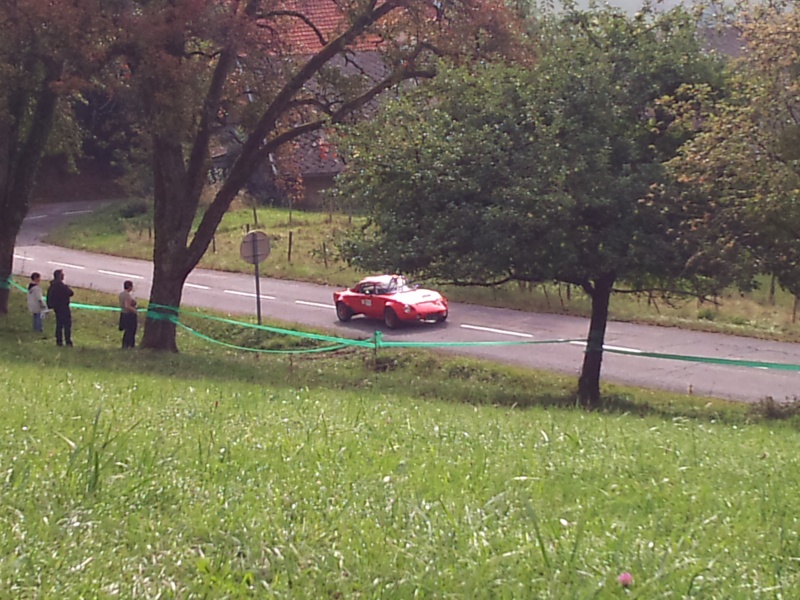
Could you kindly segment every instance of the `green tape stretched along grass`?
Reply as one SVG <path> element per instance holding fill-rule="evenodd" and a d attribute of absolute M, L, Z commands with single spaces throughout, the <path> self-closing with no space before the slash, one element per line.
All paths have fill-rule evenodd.
<path fill-rule="evenodd" d="M 179 320 L 175 313 L 185 316 L 192 316 L 218 322 L 285 335 L 345 345 L 371 348 L 375 346 L 374 342 L 366 340 L 358 340 L 305 332 L 263 325 L 248 323 L 222 317 L 218 317 L 197 312 L 154 303 L 150 303 L 147 314 L 147 318 L 164 319 L 172 321 L 177 324 Z M 170 313 L 158 312 L 152 309 L 170 310 Z"/>
<path fill-rule="evenodd" d="M 792 371 L 800 371 L 800 365 L 786 363 L 782 363 L 751 361 L 739 359 L 731 359 L 708 357 L 648 352 L 629 351 L 614 349 L 605 349 L 605 351 L 610 353 L 651 358 L 689 362 L 724 365 L 729 366 L 740 366 L 754 368 L 761 368 Z"/>
<path fill-rule="evenodd" d="M 0 281 L 0 288 L 8 289 L 13 286 L 14 288 L 18 289 L 24 293 L 27 293 L 27 290 L 22 286 L 17 283 L 11 279 L 7 279 L 6 281 Z"/>
<path fill-rule="evenodd" d="M 417 348 L 494 346 L 556 344 L 563 343 L 570 343 L 583 340 L 566 339 L 511 341 L 445 342 L 411 342 L 383 341 L 381 331 L 376 331 L 372 340 L 351 340 L 313 334 L 307 334 L 296 331 L 244 323 L 239 321 L 206 315 L 189 311 L 179 311 L 183 314 L 191 314 L 198 317 L 238 325 L 244 327 L 251 327 L 284 334 L 336 342 L 345 345 L 356 345 L 362 347 L 379 348 Z M 613 349 L 604 349 L 605 352 L 642 357 L 731 366 L 737 366 L 795 371 L 800 371 L 800 364 L 780 363 L 753 361 L 649 352 L 628 351 Z M 171 319 L 178 323 L 177 319 L 170 315 Z M 174 307 L 168 307 L 175 311 Z"/>
<path fill-rule="evenodd" d="M 270 353 L 288 353 L 292 354 L 333 351 L 347 347 L 358 347 L 375 349 L 392 348 L 481 347 L 536 345 L 570 343 L 583 340 L 566 339 L 510 341 L 442 342 L 415 342 L 383 341 L 381 331 L 376 331 L 371 339 L 363 340 L 336 337 L 244 322 L 222 317 L 218 317 L 162 304 L 150 303 L 147 312 L 147 319 L 162 319 L 171 321 L 188 332 L 206 341 L 242 351 Z M 267 332 L 331 343 L 323 348 L 295 350 L 269 350 L 250 348 L 232 344 L 207 336 L 180 322 L 179 315 L 190 316 Z M 677 361 L 790 371 L 800 371 L 800 364 L 768 362 L 637 351 L 604 348 L 605 352 L 624 355 Z M 114 312 L 118 312 L 120 308 L 78 303 L 70 305 L 76 309 Z M 9 278 L 4 282 L 0 282 L 0 287 L 10 285 L 27 294 L 26 289 Z"/>
<path fill-rule="evenodd" d="M 568 339 L 553 339 L 551 340 L 544 340 L 508 341 L 504 340 L 492 341 L 458 342 L 412 342 L 378 341 L 378 347 L 385 348 L 423 348 L 446 347 L 462 347 L 481 346 L 485 347 L 498 346 L 530 345 L 557 344 L 575 342 L 584 340 Z"/>
<path fill-rule="evenodd" d="M 95 305 L 86 304 L 78 303 L 71 303 L 70 306 L 72 308 L 104 312 L 120 312 L 121 309 L 118 307 L 114 307 Z"/>
<path fill-rule="evenodd" d="M 148 312 L 148 318 L 164 319 L 179 322 L 174 313 L 192 316 L 239 326 L 322 341 L 327 341 L 347 345 L 372 348 L 422 348 L 445 347 L 492 346 L 527 345 L 540 344 L 565 343 L 582 340 L 559 339 L 554 340 L 498 341 L 454 342 L 407 342 L 383 341 L 381 331 L 376 331 L 372 340 L 359 340 L 307 333 L 291 330 L 243 322 L 163 305 L 158 305 L 151 303 L 149 307 L 156 307 L 171 311 L 171 313 Z"/>
<path fill-rule="evenodd" d="M 340 350 L 348 346 L 346 344 L 336 344 L 326 347 L 307 349 L 281 350 L 272 350 L 246 347 L 228 343 L 203 334 L 184 324 L 176 321 L 176 325 L 190 333 L 205 341 L 233 349 L 250 352 L 280 354 L 297 354 L 320 353 Z"/>

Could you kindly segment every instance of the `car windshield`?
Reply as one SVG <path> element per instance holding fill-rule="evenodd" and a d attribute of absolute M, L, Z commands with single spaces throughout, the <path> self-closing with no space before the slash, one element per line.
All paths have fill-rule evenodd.
<path fill-rule="evenodd" d="M 404 278 L 401 282 L 398 282 L 396 291 L 399 292 L 404 292 L 413 291 L 415 288 L 407 283 Z"/>
<path fill-rule="evenodd" d="M 387 293 L 393 293 L 404 292 L 413 290 L 413 288 L 409 285 L 404 277 L 395 277 L 390 281 Z"/>
<path fill-rule="evenodd" d="M 394 277 L 385 282 L 377 283 L 375 293 L 380 294 L 393 294 L 403 292 L 412 291 L 414 288 L 407 283 L 406 277 Z"/>

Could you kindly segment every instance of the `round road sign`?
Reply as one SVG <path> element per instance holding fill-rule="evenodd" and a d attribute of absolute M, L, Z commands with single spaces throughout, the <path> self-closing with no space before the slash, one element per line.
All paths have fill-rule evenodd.
<path fill-rule="evenodd" d="M 247 263 L 256 265 L 264 261 L 270 255 L 270 245 L 268 235 L 261 231 L 252 231 L 244 236 L 240 249 L 241 256 Z"/>

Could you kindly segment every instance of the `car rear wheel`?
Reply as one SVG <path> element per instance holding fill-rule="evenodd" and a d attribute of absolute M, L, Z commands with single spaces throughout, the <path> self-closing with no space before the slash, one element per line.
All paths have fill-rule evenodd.
<path fill-rule="evenodd" d="M 384 321 L 386 325 L 389 329 L 396 329 L 399 325 L 399 319 L 397 315 L 393 309 L 387 308 L 384 312 Z"/>
<path fill-rule="evenodd" d="M 446 321 L 448 317 L 448 312 L 446 311 L 440 315 L 437 320 L 437 323 L 441 323 Z"/>
<path fill-rule="evenodd" d="M 353 313 L 351 309 L 347 305 L 340 301 L 336 303 L 336 312 L 338 319 L 342 322 L 347 322 L 351 320 Z"/>

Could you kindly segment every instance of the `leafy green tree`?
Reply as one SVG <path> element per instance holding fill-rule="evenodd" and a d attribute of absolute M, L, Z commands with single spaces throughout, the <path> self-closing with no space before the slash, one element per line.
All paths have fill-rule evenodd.
<path fill-rule="evenodd" d="M 222 217 L 255 168 L 280 149 L 306 135 L 334 123 L 356 118 L 376 97 L 407 79 L 431 76 L 431 55 L 491 56 L 501 52 L 513 29 L 501 4 L 492 0 L 372 0 L 361 2 L 257 0 L 135 1 L 125 4 L 118 16 L 116 97 L 125 98 L 137 124 L 140 147 L 149 157 L 154 183 L 154 268 L 148 315 L 142 345 L 152 349 L 177 350 L 174 322 L 164 317 L 181 305 L 184 281 L 207 249 Z M 214 188 L 209 183 L 210 151 L 217 131 L 235 127 L 244 142 L 224 181 Z M 200 202 L 206 193 L 211 200 Z"/>
<path fill-rule="evenodd" d="M 682 148 L 669 167 L 677 179 L 710 198 L 714 204 L 720 239 L 727 248 L 738 248 L 751 254 L 758 269 L 775 276 L 782 287 L 800 299 L 800 104 L 797 99 L 800 94 L 800 16 L 795 9 L 786 10 L 776 3 L 754 5 L 749 11 L 740 10 L 736 24 L 743 43 L 742 55 L 732 64 L 733 79 L 730 93 L 721 97 L 702 85 L 685 90 L 684 98 L 674 106 L 681 116 L 680 125 L 698 131 Z"/>
<path fill-rule="evenodd" d="M 105 27 L 100 3 L 90 0 L 80 0 L 59 4 L 56 11 L 52 2 L 40 0 L 0 0 L 0 151 L 0 313 L 7 313 L 9 288 L 7 283 L 12 272 L 13 254 L 16 238 L 29 208 L 30 196 L 39 163 L 45 152 L 63 150 L 72 154 L 79 150 L 80 140 L 71 118 L 71 102 L 79 100 L 79 92 L 89 84 L 105 41 L 101 33 Z"/>
<path fill-rule="evenodd" d="M 534 69 L 497 66 L 453 69 L 440 74 L 432 84 L 400 97 L 371 122 L 342 134 L 349 145 L 348 168 L 340 183 L 340 194 L 354 199 L 370 216 L 368 227 L 342 245 L 342 254 L 365 269 L 394 270 L 458 284 L 495 284 L 512 280 L 538 282 L 554 280 L 580 286 L 591 299 L 592 315 L 578 391 L 583 404 L 594 407 L 600 400 L 600 370 L 611 292 L 706 293 L 715 283 L 704 269 L 702 238 L 691 226 L 702 208 L 699 196 L 693 205 L 678 204 L 676 195 L 665 192 L 663 164 L 683 142 L 683 132 L 668 128 L 671 117 L 661 100 L 685 83 L 719 82 L 718 66 L 700 51 L 694 21 L 682 10 L 660 15 L 644 12 L 632 18 L 611 9 L 589 12 L 574 12 L 538 24 L 541 40 Z"/>

